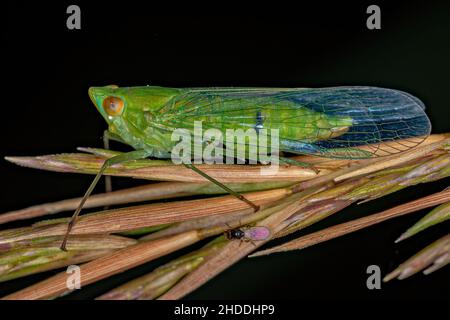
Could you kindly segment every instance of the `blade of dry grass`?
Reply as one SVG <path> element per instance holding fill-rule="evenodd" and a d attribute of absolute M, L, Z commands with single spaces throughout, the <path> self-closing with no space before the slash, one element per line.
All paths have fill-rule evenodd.
<path fill-rule="evenodd" d="M 161 182 L 152 184 L 92 195 L 87 200 L 84 205 L 84 208 L 90 208 L 154 200 L 167 199 L 186 196 L 202 194 L 224 194 L 224 190 L 210 183 L 194 183 L 172 182 Z M 55 214 L 64 211 L 71 210 L 75 210 L 81 201 L 81 197 L 37 205 L 0 214 L 0 224 L 18 220 L 28 219 L 51 214 Z M 227 186 L 238 192 L 247 192 L 267 190 L 278 188 L 286 187 L 292 184 L 291 182 L 271 182 L 267 183 L 231 184 Z"/>
<path fill-rule="evenodd" d="M 407 164 L 410 162 L 422 157 L 433 154 L 437 149 L 442 148 L 450 143 L 450 134 L 436 134 L 430 136 L 425 140 L 419 146 L 404 153 L 393 155 L 393 156 L 354 161 L 350 161 L 348 164 L 343 166 L 331 173 L 313 178 L 299 183 L 293 188 L 293 192 L 304 190 L 316 186 L 331 182 L 337 182 L 374 172 L 400 164 Z"/>
<path fill-rule="evenodd" d="M 223 183 L 251 183 L 291 181 L 301 181 L 313 178 L 319 174 L 314 170 L 297 166 L 280 166 L 278 172 L 261 175 L 261 165 L 225 165 L 217 164 L 213 165 L 201 164 L 196 166 L 205 173 Z M 143 159 L 115 165 L 106 169 L 105 175 L 118 176 L 164 181 L 174 181 L 204 183 L 209 181 L 192 170 L 180 165 L 173 165 L 170 161 L 154 160 Z M 88 154 L 71 153 L 73 154 L 62 154 L 31 157 L 5 157 L 5 159 L 15 164 L 27 167 L 58 172 L 69 172 L 91 174 L 96 174 L 99 170 L 106 158 Z M 326 169 L 320 169 L 319 175 L 325 174 L 330 171 Z"/>
<path fill-rule="evenodd" d="M 246 204 L 230 195 L 206 199 L 194 200 L 178 201 L 137 206 L 108 210 L 92 214 L 80 216 L 71 234 L 96 234 L 119 233 L 143 228 L 158 225 L 184 221 L 196 218 L 215 215 L 224 215 L 239 212 L 251 213 L 254 210 Z M 0 231 L 0 244 L 26 239 L 30 239 L 38 237 L 47 236 L 64 235 L 66 231 L 68 219 L 64 219 L 47 220 L 45 223 L 39 223 L 32 227 L 14 229 L 10 230 Z M 246 194 L 246 198 L 263 207 L 290 194 L 290 189 L 286 188 L 284 189 L 277 189 Z"/>
<path fill-rule="evenodd" d="M 279 252 L 304 249 L 305 248 L 356 231 L 387 220 L 424 209 L 450 201 L 450 190 L 445 190 L 395 207 L 369 216 L 357 219 L 318 231 L 301 237 L 278 246 L 257 252 L 251 255 L 251 257 L 261 256 Z"/>
<path fill-rule="evenodd" d="M 80 266 L 81 287 L 132 268 L 195 243 L 199 240 L 198 234 L 194 231 L 184 233 L 158 240 L 142 242 L 117 251 L 92 261 L 86 263 Z M 68 275 L 64 271 L 58 274 L 38 283 L 9 295 L 2 298 L 4 300 L 26 300 L 47 299 L 70 292 L 66 284 Z"/>
<path fill-rule="evenodd" d="M 137 240 L 124 237 L 109 235 L 84 235 L 80 236 L 70 236 L 68 240 L 67 252 L 59 249 L 62 241 L 62 236 L 54 237 L 47 237 L 36 239 L 16 242 L 0 247 L 0 282 L 9 280 L 66 266 L 81 263 L 95 259 L 117 250 L 137 243 Z"/>
<path fill-rule="evenodd" d="M 286 220 L 282 223 L 283 227 L 273 238 L 278 238 L 283 237 L 295 232 L 303 229 L 328 217 L 333 214 L 338 212 L 342 210 L 348 206 L 352 203 L 351 201 L 335 200 L 326 200 L 316 204 L 310 205 L 305 208 L 292 216 Z"/>
<path fill-rule="evenodd" d="M 450 263 L 450 233 L 425 248 L 415 255 L 403 263 L 397 268 L 386 276 L 382 281 L 386 282 L 396 278 L 400 280 L 407 278 L 424 269 L 423 273 L 427 275 L 437 270 Z"/>
<path fill-rule="evenodd" d="M 97 298 L 99 300 L 142 300 L 155 299 L 169 289 L 183 277 L 190 272 L 196 269 L 208 257 L 224 246 L 226 242 L 224 237 L 220 236 L 200 249 L 178 258 L 156 269 L 152 272 L 113 289 Z"/>
<path fill-rule="evenodd" d="M 399 242 L 412 236 L 432 226 L 450 219 L 450 202 L 449 202 L 435 208 L 428 214 L 421 219 L 404 233 L 394 242 Z"/>
<path fill-rule="evenodd" d="M 414 148 L 396 155 L 385 157 L 381 160 L 371 164 L 366 164 L 354 169 L 347 173 L 342 174 L 333 179 L 337 182 L 352 178 L 359 176 L 365 175 L 381 170 L 385 168 L 394 167 L 424 156 L 441 147 L 446 144 L 450 143 L 450 138 L 449 138 L 432 143 L 423 145 L 417 148 Z"/>
<path fill-rule="evenodd" d="M 89 208 L 121 204 L 165 198 L 176 197 L 193 194 L 188 192 L 190 185 L 188 184 L 173 182 L 165 182 L 161 183 L 153 184 L 98 194 L 90 196 L 84 204 L 84 208 Z M 33 206 L 30 207 L 0 214 L 0 224 L 18 220 L 28 219 L 49 214 L 53 214 L 69 210 L 75 210 L 81 201 L 81 197 Z"/>

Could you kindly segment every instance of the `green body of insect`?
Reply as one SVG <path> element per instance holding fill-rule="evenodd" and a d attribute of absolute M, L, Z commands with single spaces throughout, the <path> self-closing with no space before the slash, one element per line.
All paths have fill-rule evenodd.
<path fill-rule="evenodd" d="M 114 86 L 90 88 L 89 93 L 92 100 L 109 125 L 109 131 L 137 150 L 147 150 L 152 157 L 169 158 L 171 150 L 177 142 L 171 139 L 172 132 L 176 129 L 188 129 L 192 134 L 195 121 L 201 121 L 203 129 L 216 128 L 225 136 L 227 129 L 278 129 L 281 150 L 289 152 L 341 158 L 365 158 L 382 155 L 384 150 L 377 149 L 377 144 L 387 141 L 411 138 L 410 144 L 399 149 L 403 151 L 420 143 L 430 130 L 430 124 L 424 112 L 424 106 L 418 99 L 408 94 L 397 90 L 369 87 L 343 87 L 312 89 L 225 88 L 185 89 L 154 87 L 139 87 L 119 88 Z M 374 144 L 374 152 L 365 152 L 359 151 L 353 147 L 364 144 Z M 395 152 L 395 148 L 388 152 Z"/>
<path fill-rule="evenodd" d="M 340 158 L 364 158 L 386 155 L 407 150 L 416 146 L 429 134 L 431 127 L 424 110 L 424 105 L 416 98 L 407 93 L 396 90 L 370 87 L 340 87 L 313 89 L 299 88 L 295 89 L 265 88 L 189 88 L 137 87 L 121 88 L 114 86 L 89 88 L 89 95 L 97 108 L 107 122 L 110 136 L 131 146 L 136 150 L 116 156 L 105 161 L 74 214 L 61 247 L 65 249 L 67 238 L 84 203 L 91 193 L 106 168 L 117 163 L 149 157 L 169 158 L 177 141 L 171 138 L 174 131 L 181 128 L 195 135 L 195 122 L 201 122 L 203 129 L 217 128 L 225 137 L 228 129 L 253 129 L 258 133 L 263 129 L 278 130 L 280 151 Z M 185 165 L 253 207 L 256 211 L 259 207 L 190 164 Z M 361 145 L 369 145 L 368 149 L 362 150 L 355 147 Z M 388 147 L 382 147 L 382 142 L 390 142 Z M 241 144 L 248 145 L 250 140 L 246 139 Z M 238 148 L 233 142 L 232 148 Z M 202 145 L 208 141 L 201 141 Z"/>

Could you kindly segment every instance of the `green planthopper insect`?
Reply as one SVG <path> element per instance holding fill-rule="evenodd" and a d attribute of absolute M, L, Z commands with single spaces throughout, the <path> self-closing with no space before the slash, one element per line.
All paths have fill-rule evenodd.
<path fill-rule="evenodd" d="M 224 134 L 227 129 L 254 129 L 257 133 L 264 129 L 276 129 L 278 133 L 280 151 L 297 154 L 305 154 L 325 157 L 353 159 L 385 156 L 410 149 L 421 143 L 430 132 L 431 126 L 424 110 L 424 104 L 414 96 L 398 90 L 373 87 L 365 87 L 295 88 L 291 89 L 281 88 L 169 88 L 149 86 L 120 88 L 116 86 L 90 87 L 88 95 L 108 124 L 107 137 L 129 144 L 136 150 L 107 159 L 91 184 L 69 223 L 66 236 L 60 248 L 65 249 L 67 238 L 85 201 L 89 196 L 106 168 L 117 163 L 149 157 L 170 158 L 173 149 L 177 142 L 171 139 L 172 133 L 179 128 L 192 132 L 195 122 L 201 122 L 205 129 L 216 128 Z M 201 171 L 190 163 L 185 165 L 250 205 L 257 211 L 258 206 Z M 363 150 L 356 147 L 361 145 L 369 145 Z M 243 144 L 249 144 L 249 140 L 244 140 Z M 232 149 L 239 147 L 233 143 Z"/>

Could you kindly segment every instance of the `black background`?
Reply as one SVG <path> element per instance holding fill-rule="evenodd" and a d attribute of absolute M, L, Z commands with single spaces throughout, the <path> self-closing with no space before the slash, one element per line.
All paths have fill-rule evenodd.
<path fill-rule="evenodd" d="M 97 3 L 60 1 L 53 3 L 9 3 L 1 19 L 7 23 L 2 30 L 3 53 L 2 74 L 6 83 L 2 89 L 1 155 L 34 155 L 74 151 L 77 146 L 101 146 L 101 136 L 106 125 L 88 98 L 87 88 L 115 83 L 120 86 L 147 85 L 176 86 L 247 86 L 314 87 L 345 85 L 369 85 L 396 88 L 412 93 L 424 101 L 435 133 L 449 132 L 450 4 L 445 2 L 409 2 L 382 5 L 382 30 L 367 30 L 366 25 L 368 3 L 331 5 L 326 3 L 287 5 L 247 4 L 226 2 L 196 6 L 173 3 L 161 4 L 124 1 Z M 238 299 L 242 298 L 313 299 L 449 299 L 448 267 L 429 276 L 417 275 L 407 280 L 382 284 L 382 290 L 368 290 L 366 268 L 373 264 L 379 265 L 384 275 L 419 250 L 448 232 L 448 222 L 430 229 L 400 244 L 392 242 L 424 214 L 425 210 L 304 250 L 242 261 L 187 297 L 191 299 Z M 1 191 L 1 212 L 45 202 L 80 196 L 92 180 L 89 176 L 44 172 L 18 167 L 3 160 L 0 163 Z M 308 232 L 382 210 L 441 190 L 449 184 L 447 180 L 409 188 L 374 202 L 352 207 L 302 232 Z M 179 255 L 177 253 L 87 287 L 67 298 L 92 298 L 126 281 L 148 272 L 161 263 Z M 50 272 L 0 284 L 0 296 L 59 272 Z M 82 30 L 67 30 L 66 25 L 66 8 L 70 3 L 81 6 Z M 114 179 L 114 188 L 120 188 L 145 182 Z M 2 227 L 14 227 L 21 224 L 14 223 Z"/>

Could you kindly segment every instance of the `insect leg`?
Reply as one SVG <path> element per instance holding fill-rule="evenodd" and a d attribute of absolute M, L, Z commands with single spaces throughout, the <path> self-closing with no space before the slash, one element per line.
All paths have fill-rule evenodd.
<path fill-rule="evenodd" d="M 112 133 L 107 130 L 105 130 L 103 134 L 103 139 L 104 149 L 109 150 L 110 150 L 110 141 L 117 141 L 122 143 L 126 143 L 117 135 Z M 112 191 L 112 177 L 108 175 L 104 177 L 105 181 L 105 192 L 107 193 Z M 108 206 L 104 206 L 103 209 L 106 210 L 110 207 Z"/>
<path fill-rule="evenodd" d="M 109 150 L 110 148 L 109 144 L 110 138 L 109 131 L 107 130 L 105 130 L 103 135 L 103 139 L 104 149 Z M 104 177 L 105 181 L 105 192 L 107 193 L 112 191 L 112 181 L 111 176 L 108 175 Z"/>
<path fill-rule="evenodd" d="M 127 144 L 120 136 L 111 132 L 107 130 L 105 130 L 103 136 L 105 139 L 105 135 L 109 141 L 116 141 L 125 144 Z"/>
<path fill-rule="evenodd" d="M 247 199 L 242 195 L 234 191 L 225 185 L 213 178 L 208 175 L 193 165 L 191 164 L 184 164 L 186 167 L 192 170 L 205 178 L 215 184 L 235 197 L 251 206 L 254 210 L 255 212 L 259 210 L 259 206 L 255 204 L 251 201 Z"/>
<path fill-rule="evenodd" d="M 150 152 L 145 150 L 138 150 L 125 153 L 121 154 L 108 159 L 105 161 L 81 200 L 79 205 L 75 211 L 69 223 L 68 222 L 68 227 L 60 248 L 66 252 L 67 239 L 70 232 L 75 224 L 77 218 L 85 202 L 92 192 L 101 177 L 106 169 L 112 165 L 117 164 L 128 161 L 142 159 L 150 155 Z"/>

